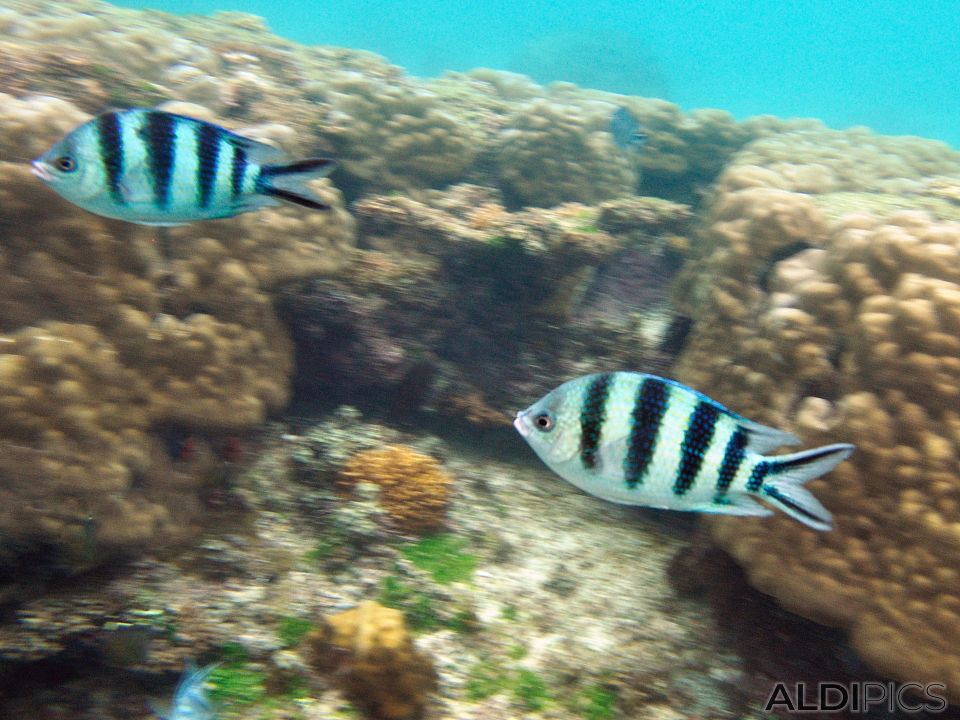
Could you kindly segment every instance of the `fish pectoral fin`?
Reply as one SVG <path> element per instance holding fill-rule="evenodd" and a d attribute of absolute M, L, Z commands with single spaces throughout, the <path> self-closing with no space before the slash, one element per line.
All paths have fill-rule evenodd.
<path fill-rule="evenodd" d="M 156 201 L 152 182 L 144 165 L 136 165 L 125 169 L 119 184 L 120 194 L 127 205 L 143 205 Z"/>
<path fill-rule="evenodd" d="M 705 513 L 763 517 L 773 515 L 774 511 L 765 507 L 746 494 L 730 495 L 723 496 L 723 502 L 714 501 L 693 506 L 688 509 Z"/>

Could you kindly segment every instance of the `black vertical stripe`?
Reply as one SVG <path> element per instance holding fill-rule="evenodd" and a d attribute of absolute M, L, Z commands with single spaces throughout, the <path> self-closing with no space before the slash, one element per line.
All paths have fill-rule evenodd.
<path fill-rule="evenodd" d="M 217 174 L 222 136 L 222 130 L 209 123 L 200 123 L 197 128 L 197 154 L 198 162 L 197 167 L 198 203 L 200 208 L 208 208 L 211 202 Z"/>
<path fill-rule="evenodd" d="M 233 144 L 233 151 L 231 181 L 233 199 L 236 200 L 242 195 L 243 189 L 243 182 L 248 164 L 247 154 L 244 148 L 237 144 Z"/>
<path fill-rule="evenodd" d="M 163 112 L 147 112 L 141 133 L 146 143 L 148 168 L 153 182 L 156 207 L 163 208 L 169 206 L 170 190 L 175 160 L 176 136 L 178 118 Z"/>
<path fill-rule="evenodd" d="M 627 452 L 623 464 L 625 480 L 628 487 L 634 488 L 641 483 L 653 456 L 661 423 L 666 412 L 669 395 L 669 389 L 664 381 L 654 377 L 645 377 L 638 388 L 631 416 L 631 421 Z"/>
<path fill-rule="evenodd" d="M 124 151 L 120 115 L 114 111 L 100 115 L 96 120 L 96 127 L 99 146 L 99 154 L 106 177 L 108 187 L 113 200 L 121 204 L 125 202 L 120 189 L 120 184 L 124 169 Z"/>
<path fill-rule="evenodd" d="M 704 454 L 709 447 L 714 434 L 719 412 L 715 404 L 705 401 L 700 401 L 690 416 L 681 446 L 681 455 L 680 466 L 673 487 L 674 495 L 683 496 L 690 488 L 694 482 L 703 462 Z"/>
<path fill-rule="evenodd" d="M 752 470 L 751 475 L 747 483 L 747 490 L 751 492 L 757 492 L 761 487 L 765 479 L 771 470 L 771 463 L 765 460 L 761 460 Z"/>
<path fill-rule="evenodd" d="M 609 372 L 595 376 L 590 382 L 585 392 L 581 409 L 580 420 L 581 431 L 580 448 L 580 456 L 583 466 L 588 469 L 595 468 L 597 460 L 596 456 L 602 428 L 605 418 L 606 402 L 608 398 L 612 376 Z"/>
<path fill-rule="evenodd" d="M 745 456 L 745 450 L 747 443 L 747 433 L 739 426 L 731 436 L 727 443 L 717 479 L 715 502 L 721 502 L 725 496 L 739 469 Z"/>

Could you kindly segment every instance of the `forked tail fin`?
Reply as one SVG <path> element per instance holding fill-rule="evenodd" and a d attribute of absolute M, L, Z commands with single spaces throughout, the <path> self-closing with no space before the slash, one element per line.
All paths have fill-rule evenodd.
<path fill-rule="evenodd" d="M 264 165 L 261 169 L 257 185 L 257 191 L 264 195 L 317 210 L 328 210 L 329 206 L 307 188 L 305 183 L 309 180 L 327 175 L 334 167 L 334 161 L 326 158 L 312 158 L 279 165 Z"/>
<path fill-rule="evenodd" d="M 855 449 L 853 445 L 839 443 L 781 456 L 765 458 L 766 474 L 759 491 L 762 497 L 772 505 L 804 524 L 819 531 L 832 529 L 832 516 L 820 502 L 804 487 L 805 483 L 830 471 L 849 456 Z"/>

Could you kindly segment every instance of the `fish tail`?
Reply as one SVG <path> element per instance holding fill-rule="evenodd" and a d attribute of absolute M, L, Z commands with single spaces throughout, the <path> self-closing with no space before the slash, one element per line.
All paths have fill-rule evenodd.
<path fill-rule="evenodd" d="M 264 165 L 261 169 L 257 184 L 257 191 L 264 195 L 316 210 L 328 210 L 329 206 L 306 187 L 306 182 L 312 179 L 326 176 L 334 168 L 334 162 L 326 158 L 311 158 L 286 164 Z"/>
<path fill-rule="evenodd" d="M 814 529 L 824 531 L 832 529 L 832 516 L 816 498 L 804 487 L 805 483 L 830 471 L 853 453 L 854 445 L 838 443 L 785 455 L 767 458 L 759 463 L 756 472 L 762 468 L 763 481 L 757 492 L 768 502 L 793 518 Z"/>

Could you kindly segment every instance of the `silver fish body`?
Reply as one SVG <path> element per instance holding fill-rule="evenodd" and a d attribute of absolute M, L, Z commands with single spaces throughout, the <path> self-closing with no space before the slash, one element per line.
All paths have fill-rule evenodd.
<path fill-rule="evenodd" d="M 214 710 L 212 704 L 206 695 L 204 685 L 212 672 L 219 664 L 212 664 L 199 669 L 190 662 L 176 688 L 169 713 L 160 715 L 163 720 L 214 720 Z"/>
<path fill-rule="evenodd" d="M 617 372 L 584 376 L 565 383 L 516 416 L 514 426 L 543 461 L 560 476 L 590 494 L 615 503 L 700 512 L 764 516 L 773 512 L 756 501 L 757 497 L 818 531 L 832 528 L 832 516 L 802 484 L 829 471 L 852 453 L 854 446 L 840 443 L 786 455 L 770 456 L 763 454 L 783 445 L 799 445 L 798 437 L 745 419 L 710 398 L 675 381 L 641 373 Z"/>
<path fill-rule="evenodd" d="M 212 123 L 156 110 L 133 109 L 105 113 L 77 127 L 32 163 L 34 173 L 66 199 L 97 215 L 148 225 L 176 225 L 200 220 L 225 218 L 283 200 L 321 211 L 327 207 L 305 187 L 304 181 L 327 174 L 333 166 L 331 159 L 319 158 L 289 162 L 280 150 L 244 137 Z"/>

